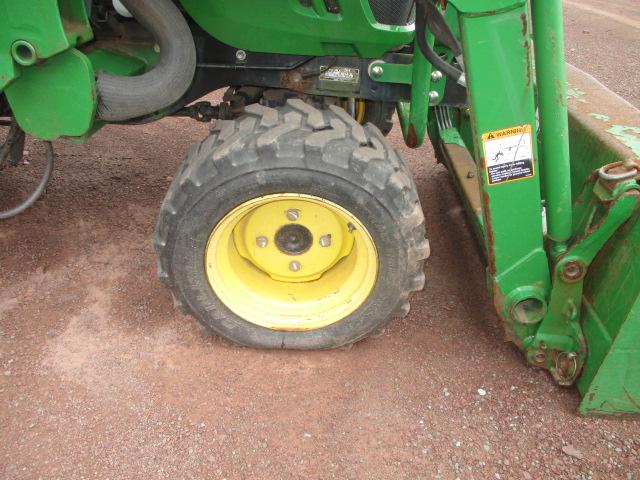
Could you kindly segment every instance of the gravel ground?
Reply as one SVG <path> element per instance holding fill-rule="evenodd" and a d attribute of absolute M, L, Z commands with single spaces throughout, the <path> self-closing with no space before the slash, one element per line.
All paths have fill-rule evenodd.
<path fill-rule="evenodd" d="M 518 350 L 503 341 L 502 331 L 486 292 L 482 263 L 445 169 L 436 164 L 428 147 L 416 152 L 404 148 L 397 127 L 390 140 L 403 149 L 414 172 L 426 214 L 433 254 L 426 267 L 428 287 L 414 298 L 409 317 L 393 323 L 385 333 L 342 350 L 323 352 L 262 351 L 239 348 L 205 333 L 194 321 L 173 310 L 170 294 L 157 281 L 151 237 L 158 208 L 174 172 L 189 144 L 204 137 L 207 127 L 187 120 L 167 119 L 149 126 L 104 128 L 85 146 L 57 142 L 58 166 L 46 197 L 25 215 L 0 225 L 0 477 L 8 479 L 154 478 L 375 479 L 488 479 L 597 478 L 640 479 L 640 425 L 633 419 L 582 418 L 575 413 L 580 397 L 574 389 L 557 387 L 546 373 L 527 366 Z M 568 7 L 568 59 L 597 76 L 629 100 L 639 106 L 637 74 L 639 30 Z M 615 45 L 616 56 L 605 50 L 607 44 Z"/>

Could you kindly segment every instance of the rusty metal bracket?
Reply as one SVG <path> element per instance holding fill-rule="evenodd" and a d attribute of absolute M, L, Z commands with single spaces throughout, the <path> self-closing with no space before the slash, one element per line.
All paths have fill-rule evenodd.
<path fill-rule="evenodd" d="M 614 234 L 640 207 L 640 188 L 635 180 L 640 171 L 635 164 L 618 162 L 604 169 L 604 180 L 599 170 L 593 177 L 594 181 L 591 191 L 597 202 L 589 202 L 591 206 L 598 203 L 606 210 L 600 217 L 592 213 L 588 217 L 590 221 L 584 232 L 558 260 L 554 269 L 552 291 L 547 311 L 534 336 L 525 345 L 529 363 L 548 369 L 557 383 L 561 385 L 572 385 L 580 373 L 587 354 L 585 340 L 580 323 L 584 280 L 590 264 L 606 243 Z"/>

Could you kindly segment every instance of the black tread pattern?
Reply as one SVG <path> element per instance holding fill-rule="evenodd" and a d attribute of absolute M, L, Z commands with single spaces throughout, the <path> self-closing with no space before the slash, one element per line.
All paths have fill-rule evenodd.
<path fill-rule="evenodd" d="M 393 212 L 405 242 L 409 267 L 399 300 L 393 312 L 393 317 L 404 317 L 409 311 L 409 297 L 412 292 L 421 290 L 425 283 L 423 264 L 430 252 L 428 241 L 425 237 L 425 223 L 416 188 L 410 172 L 397 150 L 392 148 L 378 129 L 368 124 L 363 127 L 341 108 L 333 106 L 326 110 L 319 110 L 299 99 L 290 99 L 284 107 L 275 109 L 256 104 L 247 107 L 245 115 L 239 119 L 218 121 L 212 125 L 210 136 L 200 143 L 191 147 L 171 184 L 161 208 L 156 228 L 154 243 L 158 258 L 158 274 L 161 281 L 171 289 L 176 307 L 186 313 L 193 313 L 177 285 L 172 281 L 171 262 L 173 242 L 182 214 L 204 194 L 205 186 L 219 183 L 237 174 L 238 169 L 249 168 L 251 163 L 264 161 L 269 158 L 285 158 L 293 167 L 326 169 L 330 167 L 342 169 L 346 174 L 359 176 L 364 188 L 378 198 L 391 198 Z M 260 168 L 255 173 L 257 182 L 261 181 Z M 320 161 L 327 166 L 318 166 Z"/>

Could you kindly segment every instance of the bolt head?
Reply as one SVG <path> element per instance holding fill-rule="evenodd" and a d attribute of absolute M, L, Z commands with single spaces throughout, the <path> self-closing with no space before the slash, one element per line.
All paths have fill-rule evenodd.
<path fill-rule="evenodd" d="M 297 221 L 299 217 L 299 210 L 295 209 L 288 209 L 286 213 L 287 219 L 290 221 Z"/>
<path fill-rule="evenodd" d="M 242 50 L 237 50 L 235 54 L 237 60 L 241 62 L 245 61 L 247 57 L 247 55 L 246 51 Z"/>
<path fill-rule="evenodd" d="M 534 361 L 539 364 L 543 364 L 545 362 L 546 358 L 546 352 L 545 352 L 541 350 L 537 350 L 534 355 Z"/>
<path fill-rule="evenodd" d="M 301 264 L 297 261 L 291 261 L 289 265 L 289 269 L 293 272 L 297 272 L 300 271 L 301 267 Z"/>
<path fill-rule="evenodd" d="M 260 248 L 265 248 L 268 244 L 268 240 L 266 236 L 258 236 L 256 239 L 256 245 Z"/>
<path fill-rule="evenodd" d="M 434 83 L 436 83 L 440 81 L 443 77 L 443 76 L 442 72 L 438 70 L 434 70 L 431 74 L 431 81 Z"/>
<path fill-rule="evenodd" d="M 428 95 L 430 101 L 432 102 L 436 102 L 440 98 L 440 94 L 436 91 L 430 91 Z"/>
<path fill-rule="evenodd" d="M 576 261 L 568 261 L 564 266 L 562 270 L 562 276 L 565 281 L 572 282 L 579 280 L 584 276 L 585 270 L 582 265 L 582 264 Z"/>
<path fill-rule="evenodd" d="M 379 65 L 376 65 L 371 68 L 371 72 L 372 76 L 377 77 L 379 77 L 383 75 L 384 71 L 383 67 Z"/>
<path fill-rule="evenodd" d="M 321 236 L 319 240 L 319 243 L 321 247 L 329 247 L 331 244 L 331 234 L 328 234 Z"/>

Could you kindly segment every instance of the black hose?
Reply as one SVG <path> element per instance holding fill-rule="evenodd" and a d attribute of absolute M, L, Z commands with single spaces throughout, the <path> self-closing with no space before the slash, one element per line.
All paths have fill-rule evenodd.
<path fill-rule="evenodd" d="M 121 0 L 138 22 L 152 34 L 160 47 L 160 59 L 157 65 L 150 71 L 141 75 L 131 77 L 114 75 L 103 72 L 97 73 L 97 88 L 99 97 L 98 118 L 107 121 L 123 121 L 157 112 L 178 101 L 191 85 L 196 70 L 196 50 L 192 34 L 186 21 L 181 13 L 171 0 Z"/>
<path fill-rule="evenodd" d="M 36 188 L 26 200 L 19 205 L 11 209 L 4 211 L 0 211 L 0 221 L 14 217 L 23 212 L 34 204 L 40 197 L 44 191 L 50 179 L 54 164 L 54 151 L 51 142 L 44 142 L 46 151 L 47 161 L 46 167 L 40 182 Z"/>
<path fill-rule="evenodd" d="M 462 47 L 447 23 L 442 13 L 433 1 L 427 0 L 417 0 L 425 9 L 425 21 L 430 30 L 441 43 L 451 49 L 454 57 L 460 57 L 462 54 Z"/>
<path fill-rule="evenodd" d="M 466 79 L 463 71 L 450 64 L 440 57 L 427 43 L 425 34 L 427 13 L 424 5 L 422 1 L 418 1 L 416 8 L 416 39 L 421 52 L 430 63 L 439 70 L 450 77 L 460 85 L 466 86 Z"/>

